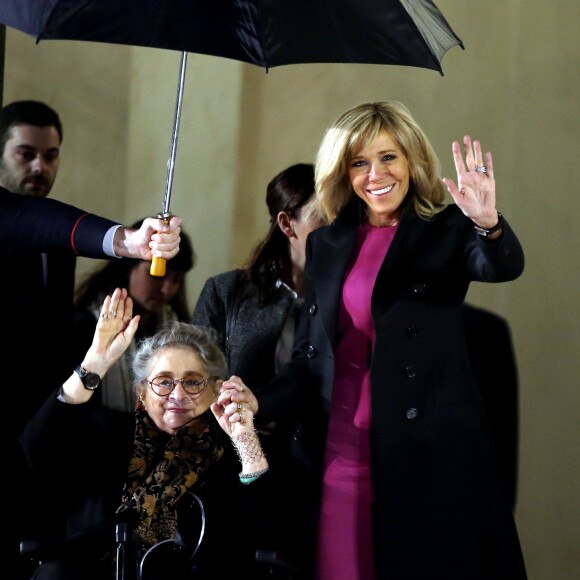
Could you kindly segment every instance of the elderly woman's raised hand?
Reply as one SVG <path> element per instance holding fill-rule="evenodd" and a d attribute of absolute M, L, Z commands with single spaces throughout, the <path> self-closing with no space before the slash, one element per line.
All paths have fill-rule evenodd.
<path fill-rule="evenodd" d="M 456 204 L 466 216 L 479 226 L 486 229 L 495 226 L 498 222 L 498 214 L 496 208 L 496 196 L 492 157 L 491 152 L 486 152 L 484 160 L 480 142 L 467 135 L 464 139 L 465 161 L 464 160 L 459 142 L 453 141 L 452 149 L 457 175 L 457 185 L 451 178 L 442 178 Z"/>
<path fill-rule="evenodd" d="M 96 327 L 92 343 L 81 364 L 62 386 L 60 394 L 66 404 L 80 404 L 89 400 L 98 384 L 93 387 L 85 385 L 82 377 L 92 376 L 96 374 L 98 379 L 102 379 L 111 366 L 119 359 L 131 343 L 138 327 L 139 316 L 133 316 L 133 309 L 132 300 L 128 295 L 126 289 L 117 288 L 113 293 L 105 298 Z"/>
<path fill-rule="evenodd" d="M 113 293 L 105 298 L 97 324 L 92 344 L 84 360 L 88 364 L 102 377 L 106 372 L 122 355 L 130 345 L 138 327 L 139 315 L 133 317 L 133 300 L 129 297 L 126 289 L 117 288 Z"/>

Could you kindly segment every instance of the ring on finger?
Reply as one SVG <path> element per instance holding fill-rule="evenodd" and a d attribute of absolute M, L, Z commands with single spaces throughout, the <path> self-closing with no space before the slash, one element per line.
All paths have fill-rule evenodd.
<path fill-rule="evenodd" d="M 475 172 L 481 173 L 483 174 L 487 174 L 487 167 L 484 165 L 479 165 L 475 167 Z"/>
<path fill-rule="evenodd" d="M 109 311 L 108 315 L 112 317 L 116 317 L 117 314 L 116 311 L 111 311 L 113 310 Z"/>
<path fill-rule="evenodd" d="M 237 412 L 241 414 L 242 410 L 243 410 L 243 406 L 241 402 L 238 402 L 236 408 Z"/>
<path fill-rule="evenodd" d="M 106 319 L 110 316 L 107 314 L 103 314 L 100 316 L 104 319 Z"/>

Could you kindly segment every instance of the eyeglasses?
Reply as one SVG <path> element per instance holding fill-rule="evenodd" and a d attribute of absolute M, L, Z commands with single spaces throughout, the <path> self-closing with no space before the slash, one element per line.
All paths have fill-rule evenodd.
<path fill-rule="evenodd" d="M 151 387 L 151 388 L 158 396 L 163 397 L 169 396 L 179 382 L 185 391 L 190 395 L 198 396 L 203 391 L 210 380 L 216 380 L 221 377 L 216 376 L 212 376 L 204 378 L 200 378 L 196 375 L 192 375 L 181 379 L 175 379 L 165 376 L 159 376 L 147 381 Z"/>

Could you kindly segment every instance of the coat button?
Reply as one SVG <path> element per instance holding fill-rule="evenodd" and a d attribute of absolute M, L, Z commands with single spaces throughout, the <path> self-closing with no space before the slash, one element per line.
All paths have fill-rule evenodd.
<path fill-rule="evenodd" d="M 311 304 L 309 308 L 309 313 L 310 315 L 314 315 L 317 312 L 318 308 L 316 304 Z"/>
<path fill-rule="evenodd" d="M 409 408 L 406 412 L 406 415 L 407 419 L 412 420 L 413 420 L 417 419 L 418 415 L 418 411 L 416 408 L 412 407 L 413 408 Z"/>
<path fill-rule="evenodd" d="M 302 439 L 303 433 L 303 428 L 301 424 L 298 424 L 295 429 L 294 433 L 293 434 L 293 438 L 295 441 L 299 441 Z"/>
<path fill-rule="evenodd" d="M 306 355 L 307 357 L 311 359 L 315 357 L 317 355 L 317 351 L 316 348 L 311 345 L 307 348 Z"/>
<path fill-rule="evenodd" d="M 416 375 L 416 371 L 414 366 L 412 365 L 407 365 L 403 370 L 404 375 L 408 378 L 414 378 Z"/>
<path fill-rule="evenodd" d="M 407 337 L 411 338 L 417 336 L 418 332 L 419 332 L 418 328 L 414 325 L 412 325 L 407 328 L 406 333 Z"/>

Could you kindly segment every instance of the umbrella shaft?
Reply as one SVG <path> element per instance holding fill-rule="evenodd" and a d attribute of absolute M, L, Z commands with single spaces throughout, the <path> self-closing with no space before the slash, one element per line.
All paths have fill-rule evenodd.
<path fill-rule="evenodd" d="M 185 77 L 187 56 L 187 52 L 183 51 L 182 54 L 180 69 L 176 104 L 173 131 L 170 147 L 170 152 L 167 167 L 167 173 L 165 193 L 162 211 L 164 215 L 170 214 L 170 205 L 176 152 L 181 114 L 183 95 L 183 90 Z"/>

